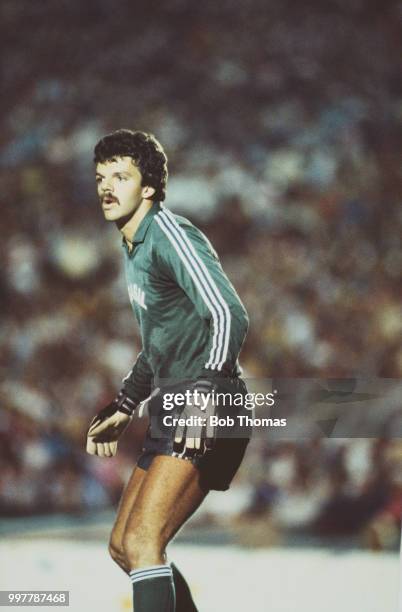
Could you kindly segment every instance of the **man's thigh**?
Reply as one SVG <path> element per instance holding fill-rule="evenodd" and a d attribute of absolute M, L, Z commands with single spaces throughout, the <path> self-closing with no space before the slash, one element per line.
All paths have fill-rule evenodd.
<path fill-rule="evenodd" d="M 141 486 L 138 491 L 126 522 L 125 535 L 129 535 L 130 532 L 141 530 L 165 545 L 171 540 L 184 523 L 200 505 L 207 493 L 199 484 L 200 474 L 198 468 L 188 461 L 168 456 L 156 456 L 143 479 Z"/>
<path fill-rule="evenodd" d="M 116 549 L 122 550 L 122 542 L 128 518 L 137 498 L 147 472 L 137 466 L 135 467 L 122 495 L 119 505 L 111 536 L 111 545 Z"/>

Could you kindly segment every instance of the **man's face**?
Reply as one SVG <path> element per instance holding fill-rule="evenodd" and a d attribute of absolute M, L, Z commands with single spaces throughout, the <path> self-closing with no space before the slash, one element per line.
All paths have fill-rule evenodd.
<path fill-rule="evenodd" d="M 117 221 L 125 218 L 129 218 L 135 213 L 141 202 L 146 197 L 148 188 L 141 186 L 142 177 L 140 172 L 134 163 L 131 157 L 126 156 L 122 157 L 117 157 L 112 160 L 97 164 L 96 169 L 96 175 L 97 189 L 106 221 Z"/>

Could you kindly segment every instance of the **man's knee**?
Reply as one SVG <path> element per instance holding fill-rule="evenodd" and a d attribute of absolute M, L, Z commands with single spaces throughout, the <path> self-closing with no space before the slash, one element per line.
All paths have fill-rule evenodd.
<path fill-rule="evenodd" d="M 127 571 L 127 564 L 124 552 L 123 546 L 117 542 L 111 537 L 108 548 L 109 553 L 112 558 L 123 570 Z"/>
<path fill-rule="evenodd" d="M 124 536 L 123 541 L 123 547 L 124 555 L 131 569 L 144 566 L 150 563 L 154 563 L 154 560 L 159 559 L 163 554 L 166 543 L 160 534 L 156 531 L 145 528 L 128 531 Z"/>

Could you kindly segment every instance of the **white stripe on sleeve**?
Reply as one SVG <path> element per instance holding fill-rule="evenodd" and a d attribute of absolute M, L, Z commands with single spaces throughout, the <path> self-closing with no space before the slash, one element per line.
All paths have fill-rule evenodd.
<path fill-rule="evenodd" d="M 214 327 L 213 341 L 209 359 L 205 367 L 220 370 L 227 357 L 230 335 L 231 318 L 229 308 L 207 268 L 195 249 L 189 238 L 171 213 L 164 209 L 156 215 L 157 222 L 171 243 L 188 272 L 201 296 L 212 315 Z"/>

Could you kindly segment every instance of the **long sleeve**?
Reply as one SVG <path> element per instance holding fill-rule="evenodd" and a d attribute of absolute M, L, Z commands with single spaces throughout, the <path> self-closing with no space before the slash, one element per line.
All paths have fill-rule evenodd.
<path fill-rule="evenodd" d="M 209 326 L 209 337 L 207 357 L 199 376 L 230 376 L 237 370 L 237 360 L 248 329 L 248 315 L 233 286 L 224 272 L 214 249 L 202 232 L 188 222 L 179 223 L 173 214 L 165 209 L 164 214 L 158 215 L 156 219 L 162 232 L 158 249 L 159 263 L 170 277 L 181 287 L 193 304 L 201 319 L 205 320 Z"/>
<path fill-rule="evenodd" d="M 141 351 L 138 355 L 135 363 L 132 369 L 123 380 L 123 389 L 127 394 L 137 405 L 151 394 L 151 389 L 153 377 L 153 373 L 143 352 Z"/>

